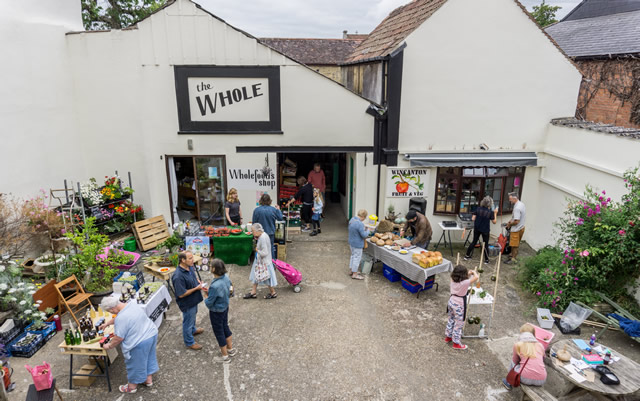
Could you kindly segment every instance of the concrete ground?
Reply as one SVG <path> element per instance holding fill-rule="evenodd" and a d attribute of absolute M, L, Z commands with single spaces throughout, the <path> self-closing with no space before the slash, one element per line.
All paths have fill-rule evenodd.
<path fill-rule="evenodd" d="M 181 333 L 181 314 L 173 303 L 161 327 L 157 348 L 160 370 L 154 377 L 154 388 L 142 388 L 135 394 L 120 394 L 116 387 L 127 382 L 122 356 L 118 357 L 111 368 L 113 392 L 108 393 L 105 379 L 99 379 L 90 387 L 77 387 L 68 391 L 69 359 L 57 350 L 64 337 L 60 333 L 31 359 L 11 359 L 18 388 L 8 396 L 10 400 L 24 400 L 31 378 L 22 366 L 38 364 L 45 360 L 50 363 L 65 400 L 292 400 L 519 400 L 521 390 L 507 392 L 499 382 L 506 374 L 512 348 L 520 326 L 526 322 L 535 322 L 535 310 L 532 297 L 520 290 L 514 267 L 503 265 L 500 275 L 495 313 L 490 330 L 490 339 L 463 339 L 470 349 L 463 351 L 454 350 L 443 342 L 449 279 L 447 273 L 436 277 L 441 289 L 424 291 L 419 298 L 383 277 L 381 264 L 377 264 L 364 281 L 352 280 L 348 274 L 349 251 L 345 218 L 337 206 L 329 207 L 320 236 L 296 235 L 287 247 L 287 261 L 303 273 L 302 292 L 296 294 L 279 274 L 278 299 L 264 300 L 267 289 L 259 290 L 260 299 L 245 300 L 240 297 L 249 289 L 249 266 L 228 266 L 237 293 L 230 303 L 230 324 L 238 354 L 228 366 L 212 361 L 219 351 L 210 327 L 207 308 L 202 303 L 197 318 L 198 326 L 206 329 L 196 340 L 205 347 L 200 351 L 187 350 L 183 345 Z M 608 332 L 602 341 L 640 363 L 640 346 L 621 333 Z M 473 305 L 469 312 L 488 322 L 491 307 Z M 495 273 L 492 264 L 480 278 L 486 288 L 494 284 L 488 278 Z M 554 372 L 549 369 L 550 385 L 561 392 L 563 383 L 553 381 Z M 467 334 L 477 334 L 478 325 L 467 328 Z M 592 331 L 584 326 L 582 338 L 588 338 Z M 471 268 L 478 262 L 479 251 L 476 259 L 465 264 Z M 210 273 L 202 272 L 203 278 L 211 279 Z M 556 338 L 563 337 L 555 327 Z M 453 251 L 462 251 L 459 243 Z"/>

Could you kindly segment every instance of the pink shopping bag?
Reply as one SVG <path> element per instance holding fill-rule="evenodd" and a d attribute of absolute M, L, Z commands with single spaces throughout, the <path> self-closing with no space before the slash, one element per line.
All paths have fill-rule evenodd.
<path fill-rule="evenodd" d="M 53 381 L 53 377 L 50 366 L 47 362 L 43 362 L 43 364 L 36 366 L 32 369 L 29 365 L 25 365 L 25 368 L 31 373 L 34 383 L 35 387 L 37 391 L 47 390 L 47 389 L 51 388 Z"/>

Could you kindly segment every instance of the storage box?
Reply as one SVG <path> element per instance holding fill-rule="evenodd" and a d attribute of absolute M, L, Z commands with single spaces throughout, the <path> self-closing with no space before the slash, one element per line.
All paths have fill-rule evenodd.
<path fill-rule="evenodd" d="M 20 357 L 29 358 L 35 354 L 42 346 L 44 343 L 42 336 L 40 334 L 36 334 L 36 337 L 32 343 L 26 346 L 20 346 L 16 344 L 29 333 L 25 332 L 19 336 L 11 342 L 7 349 L 12 357 Z"/>
<path fill-rule="evenodd" d="M 541 328 L 547 329 L 551 329 L 553 326 L 554 321 L 552 316 L 549 310 L 544 308 L 537 308 L 537 320 Z"/>
<path fill-rule="evenodd" d="M 534 325 L 531 325 L 534 327 L 535 331 L 535 336 L 538 341 L 544 346 L 545 350 L 548 348 L 555 334 L 552 332 L 539 327 Z"/>
<path fill-rule="evenodd" d="M 410 280 L 404 277 L 401 278 L 403 287 L 412 293 L 416 293 L 420 291 L 424 291 L 432 288 L 435 282 L 434 277 L 430 277 L 425 283 L 424 287 L 420 285 L 420 283 Z"/>
<path fill-rule="evenodd" d="M 385 264 L 383 264 L 383 273 L 384 277 L 388 279 L 391 282 L 395 282 L 400 281 L 401 277 L 402 276 L 393 269 Z"/>

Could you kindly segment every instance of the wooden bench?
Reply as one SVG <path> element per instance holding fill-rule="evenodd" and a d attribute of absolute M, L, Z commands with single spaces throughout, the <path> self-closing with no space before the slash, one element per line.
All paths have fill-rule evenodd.
<path fill-rule="evenodd" d="M 554 401 L 558 399 L 552 395 L 546 390 L 542 387 L 538 386 L 529 386 L 521 384 L 520 388 L 521 388 L 523 392 L 521 400 L 529 399 L 533 401 Z"/>

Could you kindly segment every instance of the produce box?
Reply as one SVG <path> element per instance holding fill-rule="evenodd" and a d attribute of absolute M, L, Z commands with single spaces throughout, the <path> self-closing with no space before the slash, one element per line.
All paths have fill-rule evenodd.
<path fill-rule="evenodd" d="M 554 320 L 549 310 L 550 309 L 542 308 L 537 308 L 537 319 L 540 326 L 541 327 L 545 329 L 551 329 L 553 326 Z"/>
<path fill-rule="evenodd" d="M 12 357 L 20 357 L 29 358 L 35 354 L 44 344 L 42 335 L 38 334 L 25 332 L 17 338 L 9 345 L 8 350 Z"/>
<path fill-rule="evenodd" d="M 132 285 L 136 291 L 140 289 L 140 285 L 137 279 L 137 275 L 132 274 L 126 278 L 122 276 L 126 273 L 122 271 L 114 278 L 114 282 L 128 283 Z"/>
<path fill-rule="evenodd" d="M 22 330 L 22 327 L 20 323 L 15 321 L 12 319 L 7 319 L 0 329 L 0 344 L 4 344 L 7 345 L 11 343 L 17 336 L 21 334 Z"/>
<path fill-rule="evenodd" d="M 432 288 L 436 278 L 432 276 L 425 282 L 424 289 L 420 284 L 409 279 L 401 276 L 402 286 L 407 290 L 412 293 L 416 293 L 420 291 L 424 291 Z"/>
<path fill-rule="evenodd" d="M 401 275 L 392 268 L 388 266 L 385 264 L 383 264 L 383 273 L 384 277 L 388 279 L 391 282 L 395 282 L 400 281 L 401 277 Z"/>
<path fill-rule="evenodd" d="M 42 324 L 46 327 L 40 330 L 36 330 L 32 327 L 34 327 L 34 323 L 33 323 L 26 327 L 25 331 L 29 333 L 40 334 L 43 338 L 43 343 L 45 343 L 56 334 L 56 327 L 55 322 L 46 322 Z"/>

